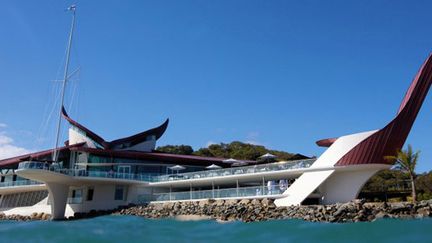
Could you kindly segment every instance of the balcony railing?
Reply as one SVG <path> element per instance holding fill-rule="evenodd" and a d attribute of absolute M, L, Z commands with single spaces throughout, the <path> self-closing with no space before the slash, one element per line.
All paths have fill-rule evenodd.
<path fill-rule="evenodd" d="M 4 182 L 0 183 L 0 188 L 3 187 L 10 187 L 21 186 L 34 185 L 38 185 L 43 184 L 43 183 L 31 180 L 17 180 L 19 181 L 14 181 Z"/>
<path fill-rule="evenodd" d="M 21 162 L 18 167 L 18 170 L 29 169 L 35 169 L 51 171 L 59 173 L 66 175 L 80 177 L 95 177 L 106 178 L 121 179 L 130 180 L 147 181 L 151 181 L 154 175 L 148 174 L 141 174 L 125 173 L 98 171 L 90 171 L 83 169 L 63 169 L 58 166 L 42 162 Z"/>
<path fill-rule="evenodd" d="M 283 191 L 279 186 L 255 186 L 251 187 L 243 187 L 223 189 L 219 189 L 198 191 L 177 192 L 165 193 L 161 193 L 155 194 L 156 198 L 155 201 L 166 201 L 187 200 L 191 200 L 211 198 L 225 198 L 248 197 L 255 197 L 282 195 Z"/>
<path fill-rule="evenodd" d="M 224 176 L 248 174 L 286 170 L 300 169 L 309 167 L 317 160 L 313 159 L 307 159 L 305 160 L 289 161 L 249 166 L 235 167 L 223 169 L 209 170 L 195 172 L 183 173 L 168 175 L 141 174 L 125 173 L 98 171 L 90 171 L 82 169 L 63 169 L 58 166 L 42 162 L 21 162 L 18 167 L 18 170 L 27 169 L 36 169 L 52 171 L 70 176 L 87 177 L 94 177 L 107 178 L 131 180 L 150 182 L 161 182 L 182 180 L 186 180 Z"/>
<path fill-rule="evenodd" d="M 224 169 L 209 170 L 196 172 L 182 173 L 177 174 L 169 175 L 158 176 L 153 178 L 153 182 L 159 182 L 179 180 L 185 180 L 205 178 L 213 177 L 234 175 L 249 174 L 276 171 L 298 169 L 307 168 L 311 166 L 317 159 L 308 159 L 306 160 L 290 161 L 273 163 L 248 166 L 236 167 Z"/>

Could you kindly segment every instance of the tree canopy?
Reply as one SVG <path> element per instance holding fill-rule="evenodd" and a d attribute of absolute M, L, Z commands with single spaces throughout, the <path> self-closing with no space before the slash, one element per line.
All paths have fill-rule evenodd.
<path fill-rule="evenodd" d="M 168 145 L 164 146 L 160 146 L 155 150 L 162 152 L 173 154 L 190 155 L 194 152 L 194 151 L 192 147 L 188 145 Z"/>
<path fill-rule="evenodd" d="M 205 148 L 201 148 L 195 151 L 194 151 L 192 147 L 188 145 L 169 145 L 157 147 L 157 151 L 176 154 L 193 155 L 210 157 L 231 158 L 242 160 L 258 160 L 258 158 L 266 153 L 270 153 L 277 156 L 277 160 L 293 160 L 309 158 L 305 156 L 300 154 L 289 153 L 282 151 L 268 149 L 263 146 L 250 144 L 237 141 L 232 141 L 234 142 L 228 143 L 213 144 Z"/>

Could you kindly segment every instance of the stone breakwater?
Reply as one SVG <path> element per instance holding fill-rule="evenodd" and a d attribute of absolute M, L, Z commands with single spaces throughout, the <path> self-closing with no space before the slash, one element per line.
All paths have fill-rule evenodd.
<path fill-rule="evenodd" d="M 247 222 L 262 221 L 274 219 L 300 219 L 313 222 L 334 222 L 338 223 L 372 221 L 383 218 L 389 218 L 410 219 L 417 218 L 432 217 L 432 200 L 418 202 L 418 203 L 403 202 L 393 203 L 367 203 L 362 200 L 357 200 L 350 202 L 341 204 L 321 205 L 307 205 L 284 207 L 276 207 L 272 199 L 216 200 L 211 199 L 201 201 L 185 202 L 151 203 L 153 204 L 124 207 L 114 210 L 105 210 L 97 211 L 93 210 L 88 213 L 75 213 L 74 217 L 70 217 L 66 220 L 73 220 L 82 219 L 106 215 L 128 215 L 139 216 L 147 218 L 174 218 L 182 220 L 214 219 L 220 221 L 240 221 Z M 34 213 L 30 216 L 12 215 L 6 215 L 0 212 L 0 220 L 17 220 L 21 221 L 40 220 L 49 220 L 52 215 L 43 213 Z"/>
<path fill-rule="evenodd" d="M 17 215 L 19 214 L 5 215 L 4 213 L 0 212 L 0 220 L 11 220 L 22 221 L 41 220 L 49 220 L 51 219 L 51 215 L 50 214 L 42 213 L 33 213 L 29 216 Z"/>
<path fill-rule="evenodd" d="M 190 202 L 154 203 L 144 206 L 134 206 L 122 209 L 113 213 L 120 215 L 130 215 L 141 216 L 147 218 L 175 218 L 182 216 L 189 215 L 200 216 L 204 219 L 209 218 L 221 221 L 232 221 L 237 220 L 245 222 L 263 221 L 273 219 L 301 219 L 313 222 L 353 222 L 372 221 L 382 218 L 393 218 L 408 219 L 428 217 L 432 217 L 432 200 L 415 203 L 404 202 L 396 203 L 366 203 L 361 200 L 340 204 L 324 205 L 308 205 L 284 207 L 276 207 L 272 200 L 266 199 L 259 200 L 255 199 L 251 200 L 247 199 L 241 200 L 210 200 Z"/>

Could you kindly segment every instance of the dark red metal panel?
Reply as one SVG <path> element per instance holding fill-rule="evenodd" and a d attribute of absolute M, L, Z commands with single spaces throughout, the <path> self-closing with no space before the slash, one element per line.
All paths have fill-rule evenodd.
<path fill-rule="evenodd" d="M 336 165 L 340 166 L 360 164 L 391 164 L 393 161 L 386 160 L 385 157 L 395 155 L 403 146 L 426 96 L 432 83 L 432 58 L 430 55 L 422 66 L 412 82 L 402 102 L 395 118 L 383 128 L 364 140 L 352 149 L 338 161 Z"/>
<path fill-rule="evenodd" d="M 149 162 L 156 161 L 162 163 L 173 163 L 183 165 L 194 165 L 207 166 L 213 164 L 218 165 L 222 167 L 230 167 L 230 164 L 224 163 L 222 162 L 226 158 L 207 157 L 191 155 L 187 155 L 171 154 L 159 152 L 147 152 L 135 151 L 119 150 L 99 149 L 84 147 L 74 147 L 69 150 L 74 151 L 88 152 L 88 153 L 104 157 L 117 158 L 123 158 L 141 160 Z M 241 160 L 250 163 L 257 163 L 254 161 Z"/>
<path fill-rule="evenodd" d="M 0 167 L 3 167 L 17 164 L 23 161 L 29 161 L 36 160 L 36 161 L 50 155 L 54 152 L 54 149 L 48 149 L 50 150 L 41 151 L 33 153 L 23 155 L 10 158 L 6 159 L 0 160 Z M 80 147 L 84 145 L 84 143 L 77 143 L 79 144 L 75 144 L 62 147 L 58 148 L 58 151 L 61 155 L 61 153 L 66 152 L 68 153 L 72 148 Z"/>
<path fill-rule="evenodd" d="M 109 142 L 106 141 L 101 137 L 92 131 L 76 121 L 69 117 L 64 107 L 62 107 L 62 114 L 65 119 L 72 125 L 80 129 L 85 132 L 87 136 L 104 147 L 106 149 L 110 149 L 117 145 L 122 144 L 128 144 L 127 148 L 128 147 L 132 146 L 145 141 L 148 136 L 154 135 L 157 140 L 163 135 L 167 128 L 169 123 L 169 118 L 163 124 L 159 126 L 137 134 L 135 135 L 119 139 Z"/>
<path fill-rule="evenodd" d="M 336 138 L 326 138 L 328 139 L 323 139 L 316 141 L 316 144 L 321 147 L 329 147 L 338 139 Z"/>
<path fill-rule="evenodd" d="M 116 145 L 123 144 L 129 144 L 129 147 L 140 143 L 144 141 L 145 141 L 148 136 L 153 135 L 155 136 L 156 140 L 160 138 L 163 135 L 167 128 L 169 123 L 169 119 L 167 119 L 163 124 L 155 128 L 150 129 L 141 133 L 128 137 L 120 139 L 115 140 L 109 143 L 109 147 L 112 148 Z"/>

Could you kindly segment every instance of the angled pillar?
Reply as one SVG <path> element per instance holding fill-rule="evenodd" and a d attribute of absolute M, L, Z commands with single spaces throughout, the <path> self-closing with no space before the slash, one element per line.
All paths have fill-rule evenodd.
<path fill-rule="evenodd" d="M 345 202 L 356 198 L 359 191 L 365 182 L 374 174 L 378 171 L 385 168 L 389 168 L 395 161 L 386 160 L 386 156 L 394 156 L 403 146 L 432 83 L 432 56 L 429 56 L 420 69 L 409 87 L 394 119 L 389 122 L 385 127 L 379 130 L 354 134 L 337 138 L 330 138 L 317 141 L 318 146 L 329 147 L 310 168 L 320 167 L 324 170 L 313 172 L 307 172 L 301 175 L 284 193 L 285 197 L 276 200 L 275 203 L 278 206 L 300 205 L 314 190 L 322 185 L 323 191 L 323 203 Z"/>
<path fill-rule="evenodd" d="M 54 220 L 60 220 L 64 219 L 65 212 L 67 201 L 69 190 L 69 186 L 67 185 L 56 183 L 46 183 L 50 196 L 51 202 L 51 219 Z"/>

